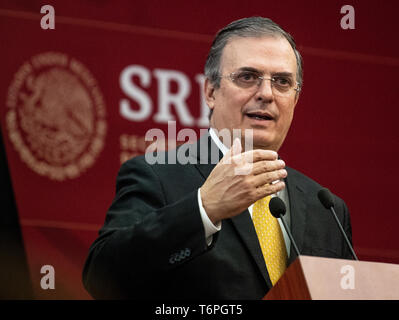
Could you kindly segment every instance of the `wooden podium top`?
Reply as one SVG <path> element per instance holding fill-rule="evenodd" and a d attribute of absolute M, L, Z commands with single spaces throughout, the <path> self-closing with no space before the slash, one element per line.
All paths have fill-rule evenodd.
<path fill-rule="evenodd" d="M 286 299 L 305 300 L 366 300 L 377 299 L 386 300 L 399 299 L 399 265 L 393 264 L 326 258 L 307 256 L 300 256 L 292 263 L 280 279 L 264 298 L 266 300 Z"/>

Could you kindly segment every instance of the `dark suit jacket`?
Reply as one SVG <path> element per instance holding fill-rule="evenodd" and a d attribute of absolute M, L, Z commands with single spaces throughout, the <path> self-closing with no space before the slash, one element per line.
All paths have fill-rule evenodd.
<path fill-rule="evenodd" d="M 106 216 L 105 223 L 91 247 L 83 272 L 83 281 L 86 288 L 93 297 L 103 299 L 123 298 L 146 299 L 261 299 L 272 286 L 248 209 L 234 218 L 222 221 L 221 231 L 215 234 L 211 246 L 207 246 L 196 193 L 216 165 L 207 163 L 212 153 L 205 154 L 199 152 L 201 145 L 220 154 L 208 133 L 204 135 L 186 151 L 197 164 L 148 164 L 143 156 L 133 158 L 122 165 L 117 179 L 116 196 Z M 330 212 L 323 207 L 316 196 L 321 186 L 309 178 L 291 168 L 287 168 L 288 175 L 285 181 L 290 202 L 291 230 L 301 254 L 337 258 L 351 258 L 349 251 Z M 345 202 L 334 196 L 336 212 L 350 239 L 351 233 L 349 214 Z M 291 246 L 289 263 L 297 257 Z"/>

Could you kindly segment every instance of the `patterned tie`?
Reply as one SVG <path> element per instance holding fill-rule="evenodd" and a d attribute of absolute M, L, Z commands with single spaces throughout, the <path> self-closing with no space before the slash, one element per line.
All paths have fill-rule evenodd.
<path fill-rule="evenodd" d="M 271 215 L 269 208 L 269 203 L 271 199 L 271 195 L 254 202 L 252 217 L 261 248 L 266 264 L 269 275 L 272 282 L 273 286 L 285 271 L 287 262 L 287 254 L 283 235 L 278 220 Z"/>

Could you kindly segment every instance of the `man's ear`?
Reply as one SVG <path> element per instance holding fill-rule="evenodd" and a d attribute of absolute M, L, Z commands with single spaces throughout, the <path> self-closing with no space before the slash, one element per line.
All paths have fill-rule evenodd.
<path fill-rule="evenodd" d="M 205 79 L 204 88 L 204 94 L 206 102 L 208 106 L 211 110 L 213 110 L 215 103 L 215 89 L 214 84 L 213 86 L 208 78 Z"/>
<path fill-rule="evenodd" d="M 294 105 L 294 109 L 299 99 L 300 92 L 297 92 L 295 96 Z"/>

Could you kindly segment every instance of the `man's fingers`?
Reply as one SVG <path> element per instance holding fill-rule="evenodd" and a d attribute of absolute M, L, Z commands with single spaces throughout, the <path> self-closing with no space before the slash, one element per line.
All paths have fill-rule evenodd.
<path fill-rule="evenodd" d="M 252 150 L 242 153 L 242 155 L 247 163 L 248 162 L 254 163 L 259 161 L 266 160 L 272 161 L 273 160 L 277 160 L 278 156 L 277 152 L 276 152 L 272 150 L 268 150 L 256 149 L 257 150 Z"/>
<path fill-rule="evenodd" d="M 267 172 L 275 171 L 277 170 L 284 169 L 285 167 L 285 162 L 282 160 L 276 160 L 272 161 L 262 160 L 264 161 L 259 161 L 253 164 L 252 174 L 255 175 L 261 174 Z"/>
<path fill-rule="evenodd" d="M 272 150 L 264 150 L 260 149 L 252 150 L 241 153 L 242 152 L 242 148 L 240 140 L 236 138 L 233 143 L 231 149 L 227 152 L 223 158 L 226 160 L 230 158 L 234 157 L 238 155 L 242 156 L 244 161 L 248 162 L 253 163 L 260 161 L 265 160 L 273 161 L 278 159 L 278 153 Z"/>
<path fill-rule="evenodd" d="M 275 151 L 269 150 L 263 150 L 259 149 L 241 153 L 242 148 L 240 139 L 236 138 L 230 150 L 226 153 L 221 162 L 223 164 L 234 164 L 234 172 L 231 174 L 238 175 L 248 175 L 250 174 L 256 176 L 264 173 L 276 171 L 284 168 L 285 164 L 283 160 L 278 160 L 278 155 Z M 283 175 L 279 175 L 274 179 L 270 181 L 266 181 L 265 183 L 269 183 L 272 181 L 278 180 L 286 176 L 286 172 L 284 170 Z M 262 181 L 267 176 L 263 176 L 257 180 Z M 272 177 L 276 177 L 275 173 Z"/>
<path fill-rule="evenodd" d="M 257 200 L 261 199 L 269 195 L 275 194 L 285 188 L 285 183 L 282 181 L 280 181 L 274 184 L 267 184 L 256 188 L 256 196 Z"/>
<path fill-rule="evenodd" d="M 287 173 L 285 169 L 281 169 L 274 171 L 270 172 L 262 173 L 253 177 L 253 183 L 255 187 L 259 187 L 265 185 L 265 184 L 269 184 L 275 181 L 284 179 L 287 175 Z"/>

